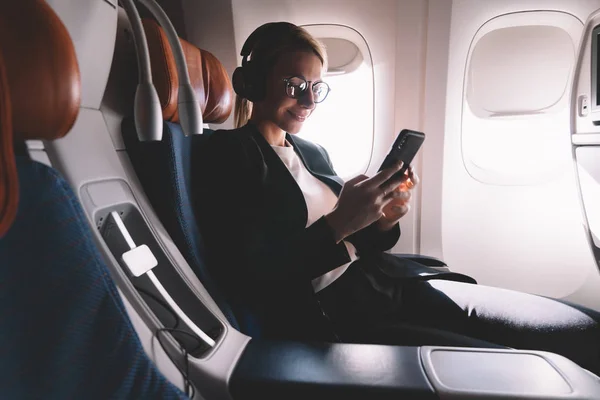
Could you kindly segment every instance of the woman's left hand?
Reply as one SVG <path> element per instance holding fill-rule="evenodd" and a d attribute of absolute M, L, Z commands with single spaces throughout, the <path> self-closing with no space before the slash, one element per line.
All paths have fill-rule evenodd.
<path fill-rule="evenodd" d="M 414 170 L 412 166 L 407 169 L 405 173 L 405 178 L 400 185 L 389 194 L 390 201 L 383 209 L 384 215 L 376 222 L 377 226 L 380 230 L 385 231 L 392 229 L 397 224 L 400 219 L 410 211 L 410 207 L 411 191 L 419 184 L 420 179 Z"/>

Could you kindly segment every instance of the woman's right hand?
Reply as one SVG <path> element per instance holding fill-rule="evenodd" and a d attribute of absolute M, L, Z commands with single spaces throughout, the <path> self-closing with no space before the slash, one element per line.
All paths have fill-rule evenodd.
<path fill-rule="evenodd" d="M 406 177 L 402 176 L 393 179 L 389 179 L 402 168 L 404 163 L 400 162 L 395 165 L 378 173 L 370 178 L 364 175 L 360 175 L 346 182 L 343 187 L 335 207 L 325 218 L 335 233 L 335 240 L 339 243 L 345 238 L 378 220 L 383 214 L 383 208 L 398 195 L 395 190 Z"/>

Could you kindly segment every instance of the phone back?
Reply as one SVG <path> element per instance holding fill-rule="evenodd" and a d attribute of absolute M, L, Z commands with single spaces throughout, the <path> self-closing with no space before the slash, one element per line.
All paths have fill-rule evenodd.
<path fill-rule="evenodd" d="M 418 152 L 425 139 L 424 133 L 405 129 L 400 132 L 390 151 L 384 160 L 379 170 L 385 169 L 390 167 L 400 160 L 404 162 L 404 165 L 400 171 L 393 176 L 403 175 L 411 163 Z"/>

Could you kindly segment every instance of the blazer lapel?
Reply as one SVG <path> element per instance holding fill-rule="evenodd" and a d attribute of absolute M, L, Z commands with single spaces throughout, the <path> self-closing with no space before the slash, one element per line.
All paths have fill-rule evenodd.
<path fill-rule="evenodd" d="M 335 174 L 330 174 L 323 171 L 319 171 L 315 166 L 315 157 L 321 157 L 321 154 L 312 154 L 316 152 L 304 148 L 298 142 L 293 139 L 292 135 L 286 134 L 286 138 L 293 146 L 296 152 L 306 168 L 311 174 L 329 186 L 338 197 L 345 181 Z"/>
<path fill-rule="evenodd" d="M 308 209 L 302 191 L 289 171 L 277 154 L 256 127 L 252 126 L 251 135 L 261 154 L 261 162 L 263 162 L 266 169 L 264 185 L 269 188 L 269 193 L 279 192 L 279 195 L 273 197 L 279 199 L 284 198 L 298 204 L 296 205 L 284 202 L 277 204 L 277 207 L 285 205 L 288 209 L 299 211 L 292 213 L 305 223 L 308 217 Z M 273 186 L 272 180 L 278 183 Z M 284 180 L 277 180 L 277 176 Z M 270 199 L 265 200 L 270 202 Z"/>

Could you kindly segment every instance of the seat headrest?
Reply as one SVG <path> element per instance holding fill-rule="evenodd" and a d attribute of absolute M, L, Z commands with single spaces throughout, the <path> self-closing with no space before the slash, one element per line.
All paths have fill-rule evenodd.
<path fill-rule="evenodd" d="M 50 140 L 62 137 L 70 130 L 78 114 L 80 103 L 80 76 L 74 47 L 67 30 L 59 18 L 44 0 L 18 0 L 4 3 L 0 15 L 0 51 L 1 55 L 0 114 L 0 237 L 7 231 L 15 217 L 18 200 L 18 185 L 13 148 L 13 139 L 39 139 Z"/>
<path fill-rule="evenodd" d="M 185 56 L 192 86 L 202 110 L 204 123 L 220 123 L 225 121 L 230 115 L 233 105 L 233 89 L 227 71 L 218 59 L 208 51 L 202 50 L 181 38 L 180 40 Z M 172 122 L 179 122 L 177 105 L 179 82 L 175 61 L 167 38 L 163 30 L 153 19 L 143 19 L 143 24 L 147 39 L 151 61 L 152 76 L 161 104 L 164 120 Z"/>
<path fill-rule="evenodd" d="M 41 0 L 21 0 L 6 3 L 0 14 L 0 47 L 4 56 L 12 106 L 13 128 L 19 138 L 26 139 L 43 139 L 50 140 L 62 137 L 71 129 L 79 110 L 81 89 L 79 69 L 73 44 L 66 28 L 48 4 Z"/>

